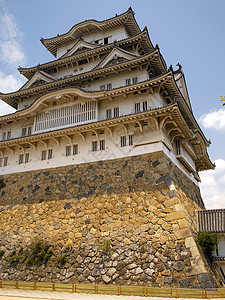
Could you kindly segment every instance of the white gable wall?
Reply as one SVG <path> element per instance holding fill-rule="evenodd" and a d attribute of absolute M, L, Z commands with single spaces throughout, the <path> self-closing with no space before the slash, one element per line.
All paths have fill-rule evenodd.
<path fill-rule="evenodd" d="M 104 44 L 104 38 L 108 37 L 109 38 L 108 43 L 112 43 L 112 42 L 128 38 L 129 36 L 124 26 L 118 26 L 118 27 L 103 31 L 96 31 L 90 34 L 84 35 L 82 35 L 82 38 L 87 42 L 93 43 L 98 40 L 99 41 L 99 45 L 102 44 Z M 78 39 L 74 41 L 69 43 L 67 43 L 62 45 L 57 48 L 57 54 L 56 58 L 58 58 L 60 57 L 67 52 L 67 50 L 72 48 L 76 43 L 78 40 Z"/>

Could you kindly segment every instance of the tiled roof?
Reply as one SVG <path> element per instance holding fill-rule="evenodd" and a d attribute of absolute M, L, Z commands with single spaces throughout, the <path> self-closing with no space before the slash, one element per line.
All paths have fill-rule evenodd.
<path fill-rule="evenodd" d="M 205 210 L 197 211 L 198 223 L 198 231 L 201 232 L 205 231 L 209 232 L 221 233 L 225 233 L 225 209 L 213 209 L 211 210 Z"/>

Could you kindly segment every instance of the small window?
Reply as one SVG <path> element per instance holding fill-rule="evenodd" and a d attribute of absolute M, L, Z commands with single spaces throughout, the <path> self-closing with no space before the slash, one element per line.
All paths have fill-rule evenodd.
<path fill-rule="evenodd" d="M 126 136 L 121 136 L 121 147 L 125 147 L 126 145 Z"/>
<path fill-rule="evenodd" d="M 66 146 L 66 156 L 70 156 L 71 154 L 71 146 Z"/>
<path fill-rule="evenodd" d="M 53 154 L 53 150 L 51 149 L 49 149 L 48 152 L 48 159 L 52 159 Z"/>
<path fill-rule="evenodd" d="M 7 134 L 7 139 L 10 139 L 11 137 L 11 131 L 8 131 Z"/>
<path fill-rule="evenodd" d="M 105 85 L 101 85 L 100 88 L 101 91 L 104 91 L 105 89 Z"/>
<path fill-rule="evenodd" d="M 74 144 L 73 147 L 73 155 L 77 155 L 78 153 L 78 144 Z"/>
<path fill-rule="evenodd" d="M 3 166 L 4 167 L 8 165 L 8 157 L 4 157 Z"/>
<path fill-rule="evenodd" d="M 104 44 L 108 44 L 109 40 L 107 36 L 105 39 L 104 37 Z"/>
<path fill-rule="evenodd" d="M 92 152 L 98 151 L 97 150 L 97 141 L 92 141 Z"/>
<path fill-rule="evenodd" d="M 117 117 L 119 117 L 119 107 L 115 107 L 117 108 L 114 108 L 114 118 Z"/>
<path fill-rule="evenodd" d="M 3 141 L 6 140 L 6 132 L 3 132 L 3 138 L 2 139 Z"/>
<path fill-rule="evenodd" d="M 41 160 L 46 160 L 46 156 L 47 152 L 46 150 L 42 150 L 42 153 Z"/>
<path fill-rule="evenodd" d="M 107 110 L 106 111 L 106 119 L 111 119 L 112 117 L 112 111 L 113 110 L 109 109 Z"/>
<path fill-rule="evenodd" d="M 20 154 L 19 157 L 19 164 L 23 164 L 24 156 L 24 154 Z"/>
<path fill-rule="evenodd" d="M 131 85 L 131 79 L 126 79 L 126 85 Z"/>
<path fill-rule="evenodd" d="M 181 149 L 180 140 L 176 140 L 175 142 L 176 148 L 176 155 L 180 155 L 181 153 Z"/>
<path fill-rule="evenodd" d="M 22 137 L 25 137 L 26 136 L 27 128 L 22 128 Z"/>
<path fill-rule="evenodd" d="M 147 101 L 144 101 L 143 104 L 143 111 L 147 111 Z"/>
<path fill-rule="evenodd" d="M 111 90 L 112 88 L 112 84 L 110 83 L 111 84 L 107 84 L 107 90 Z"/>
<path fill-rule="evenodd" d="M 28 163 L 29 161 L 29 153 L 25 153 L 25 161 L 23 162 Z"/>
<path fill-rule="evenodd" d="M 133 135 L 129 135 L 129 146 L 133 145 Z"/>
<path fill-rule="evenodd" d="M 100 151 L 105 150 L 105 140 L 100 140 Z"/>
<path fill-rule="evenodd" d="M 137 77 L 133 77 L 135 78 L 132 78 L 132 83 L 135 84 L 138 82 Z"/>
<path fill-rule="evenodd" d="M 0 158 L 0 167 L 2 167 L 3 158 Z"/>
<path fill-rule="evenodd" d="M 27 136 L 30 136 L 31 134 L 31 127 L 28 127 L 27 130 Z"/>
<path fill-rule="evenodd" d="M 135 103 L 135 113 L 139 113 L 140 111 L 140 103 Z"/>

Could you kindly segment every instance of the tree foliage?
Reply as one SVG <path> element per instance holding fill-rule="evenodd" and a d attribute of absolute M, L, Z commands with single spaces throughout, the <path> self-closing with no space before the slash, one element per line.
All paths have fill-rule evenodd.
<path fill-rule="evenodd" d="M 211 260 L 212 260 L 212 251 L 217 249 L 217 244 L 218 240 L 217 235 L 216 233 L 208 232 L 202 232 L 198 233 L 198 242 L 202 249 L 205 255 Z"/>

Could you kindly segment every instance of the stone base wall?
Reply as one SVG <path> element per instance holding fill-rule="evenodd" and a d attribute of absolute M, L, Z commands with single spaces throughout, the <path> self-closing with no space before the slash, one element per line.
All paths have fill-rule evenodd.
<path fill-rule="evenodd" d="M 189 179 L 161 152 L 120 159 L 64 167 L 46 170 L 2 176 L 3 186 L 0 191 L 0 251 L 0 280 L 31 280 L 65 282 L 85 282 L 125 284 L 146 284 L 156 286 L 164 285 L 202 288 L 215 286 L 216 282 L 211 273 L 199 250 L 195 240 L 196 224 L 196 210 L 204 207 L 198 187 Z M 37 255 L 36 261 L 29 262 L 29 255 L 34 254 L 34 246 L 38 239 L 44 244 L 49 244 L 50 248 Z"/>

